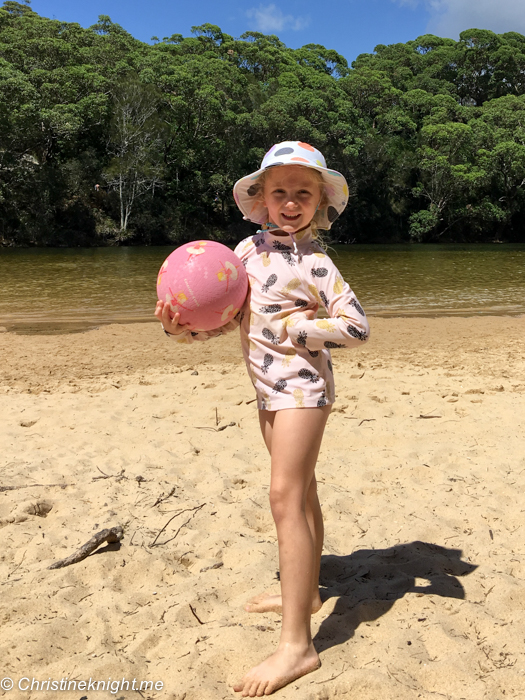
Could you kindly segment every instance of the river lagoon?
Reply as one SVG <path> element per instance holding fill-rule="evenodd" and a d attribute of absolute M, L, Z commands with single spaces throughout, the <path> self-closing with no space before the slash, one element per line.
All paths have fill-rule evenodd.
<path fill-rule="evenodd" d="M 335 245 L 329 249 L 329 254 L 355 292 L 368 314 L 374 316 L 518 315 L 525 313 L 525 245 L 499 244 L 476 245 Z M 128 247 L 77 249 L 0 249 L 0 326 L 20 332 L 80 330 L 107 323 L 126 323 L 151 320 L 156 300 L 156 277 L 161 264 L 174 247 Z"/>

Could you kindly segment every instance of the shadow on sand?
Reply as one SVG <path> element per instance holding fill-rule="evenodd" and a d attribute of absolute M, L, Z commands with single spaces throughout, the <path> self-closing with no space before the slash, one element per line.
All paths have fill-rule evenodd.
<path fill-rule="evenodd" d="M 318 652 L 340 644 L 352 638 L 360 624 L 378 619 L 392 608 L 394 602 L 410 592 L 460 599 L 465 599 L 465 591 L 458 578 L 472 573 L 478 566 L 461 560 L 462 550 L 450 549 L 433 544 L 418 541 L 377 550 L 363 549 L 346 556 L 326 555 L 321 559 L 321 598 L 325 601 L 334 596 L 339 598 L 332 613 L 323 621 L 313 641 Z M 416 579 L 428 580 L 428 585 L 416 585 Z"/>

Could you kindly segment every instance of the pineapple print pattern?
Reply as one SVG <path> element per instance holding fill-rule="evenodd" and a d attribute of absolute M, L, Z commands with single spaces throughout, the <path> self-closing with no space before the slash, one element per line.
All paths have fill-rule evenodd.
<path fill-rule="evenodd" d="M 286 350 L 285 356 L 282 361 L 282 367 L 289 367 L 293 358 L 297 355 L 297 351 L 293 348 L 290 348 Z"/>
<path fill-rule="evenodd" d="M 326 319 L 321 319 L 315 322 L 317 327 L 325 330 L 330 333 L 335 333 L 336 329 L 333 323 L 332 323 Z"/>
<path fill-rule="evenodd" d="M 336 294 L 341 294 L 343 290 L 344 286 L 344 282 L 343 278 L 339 275 L 338 275 L 335 282 L 333 286 L 333 292 Z"/>
<path fill-rule="evenodd" d="M 295 262 L 291 254 L 291 247 L 285 245 L 279 241 L 274 241 L 273 247 L 280 252 L 284 260 L 291 266 L 295 266 Z"/>
<path fill-rule="evenodd" d="M 305 407 L 304 406 L 304 394 L 302 390 L 303 389 L 297 388 L 293 391 L 293 396 L 295 401 L 296 407 L 301 408 Z"/>
<path fill-rule="evenodd" d="M 268 277 L 268 278 L 266 282 L 262 285 L 261 291 L 265 293 L 267 293 L 270 287 L 274 285 L 277 281 L 277 274 L 273 274 Z"/>
<path fill-rule="evenodd" d="M 264 306 L 263 305 L 260 309 L 261 314 L 262 313 L 269 314 L 277 313 L 281 311 L 282 309 L 281 305 L 277 304 L 272 305 Z"/>
<path fill-rule="evenodd" d="M 284 294 L 288 294 L 299 287 L 300 287 L 301 283 L 301 281 L 297 278 L 293 278 L 286 286 L 282 288 L 281 293 Z"/>
<path fill-rule="evenodd" d="M 297 339 L 297 343 L 303 346 L 304 347 L 306 347 L 307 335 L 306 331 L 301 331 L 298 335 Z"/>
<path fill-rule="evenodd" d="M 367 334 L 362 331 L 361 331 L 354 326 L 350 324 L 347 328 L 347 332 L 353 337 L 357 338 L 358 340 L 363 341 L 367 340 Z"/>
<path fill-rule="evenodd" d="M 350 304 L 357 310 L 360 315 L 364 317 L 365 313 L 363 309 L 357 300 L 355 298 L 351 300 Z"/>
<path fill-rule="evenodd" d="M 274 236 L 270 231 L 265 231 L 240 243 L 236 250 L 249 275 L 251 289 L 248 302 L 237 319 L 241 324 L 241 342 L 249 373 L 257 394 L 259 408 L 265 410 L 280 410 L 284 408 L 325 406 L 335 401 L 335 390 L 329 349 L 360 344 L 367 336 L 366 320 L 358 301 L 328 256 L 312 241 L 310 231 L 306 231 L 304 236 L 295 236 L 299 254 L 295 252 L 290 238 Z M 317 305 L 326 308 L 329 318 L 310 319 L 302 312 Z M 202 333 L 190 341 L 201 339 Z"/>
<path fill-rule="evenodd" d="M 267 328 L 263 328 L 262 333 L 263 336 L 272 343 L 272 344 L 277 345 L 279 344 L 279 340 L 272 332 L 272 331 Z"/>
<path fill-rule="evenodd" d="M 319 380 L 319 376 L 315 374 L 309 370 L 305 368 L 303 368 L 298 372 L 298 376 L 304 379 L 308 380 L 312 383 L 317 383 Z"/>
<path fill-rule="evenodd" d="M 326 308 L 328 308 L 330 303 L 328 298 L 327 298 L 325 293 L 322 289 L 318 292 L 325 307 Z"/>
<path fill-rule="evenodd" d="M 308 284 L 308 289 L 317 302 L 318 303 L 322 305 L 323 301 L 315 284 Z"/>
<path fill-rule="evenodd" d="M 296 324 L 297 320 L 291 317 L 285 317 L 282 322 L 282 330 L 292 327 Z"/>
<path fill-rule="evenodd" d="M 261 369 L 262 373 L 266 375 L 268 372 L 268 370 L 272 364 L 274 360 L 273 356 L 271 354 L 267 353 L 264 356 L 264 361 L 261 367 Z"/>
<path fill-rule="evenodd" d="M 311 270 L 311 274 L 313 277 L 322 278 L 327 276 L 328 275 L 328 271 L 325 267 L 322 267 L 318 268 L 314 268 Z"/>
<path fill-rule="evenodd" d="M 275 384 L 272 390 L 272 391 L 276 393 L 283 392 L 287 386 L 287 381 L 284 379 L 279 379 Z"/>

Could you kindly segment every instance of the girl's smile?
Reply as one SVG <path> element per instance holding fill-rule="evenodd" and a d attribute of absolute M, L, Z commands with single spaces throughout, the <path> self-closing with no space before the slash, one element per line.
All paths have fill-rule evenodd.
<path fill-rule="evenodd" d="M 264 186 L 264 204 L 268 211 L 268 221 L 286 232 L 293 233 L 308 226 L 314 217 L 322 195 L 321 186 L 312 171 L 304 166 L 292 165 L 285 165 L 269 170 Z"/>

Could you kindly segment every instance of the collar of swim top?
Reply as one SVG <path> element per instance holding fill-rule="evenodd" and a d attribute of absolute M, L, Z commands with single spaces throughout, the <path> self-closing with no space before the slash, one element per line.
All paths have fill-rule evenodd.
<path fill-rule="evenodd" d="M 312 239 L 312 230 L 310 226 L 309 227 L 293 235 L 293 237 L 286 233 L 281 231 L 279 236 L 274 232 L 279 229 L 273 229 L 261 230 L 261 232 L 265 238 L 271 245 L 275 242 L 279 242 L 283 244 L 291 247 L 293 252 L 293 243 L 294 239 L 299 249 L 306 244 L 311 243 Z"/>

